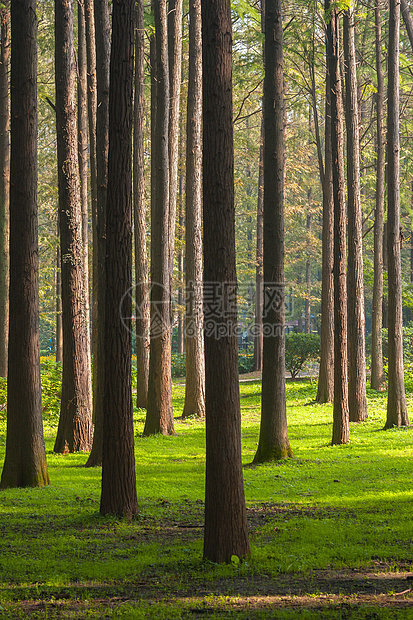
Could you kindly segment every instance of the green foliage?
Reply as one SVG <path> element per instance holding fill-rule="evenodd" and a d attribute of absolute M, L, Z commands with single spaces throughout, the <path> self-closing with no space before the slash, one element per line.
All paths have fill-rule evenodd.
<path fill-rule="evenodd" d="M 62 365 L 60 362 L 56 362 L 53 358 L 42 358 L 41 369 L 42 395 L 43 414 L 48 416 L 50 423 L 53 419 L 57 424 L 60 410 L 61 389 L 62 377 Z"/>
<path fill-rule="evenodd" d="M 296 333 L 292 332 L 287 334 L 285 340 L 285 359 L 286 369 L 290 372 L 293 379 L 301 372 L 306 362 L 311 361 L 318 361 L 320 354 L 320 338 L 318 334 L 314 334 Z"/>
<path fill-rule="evenodd" d="M 254 367 L 254 358 L 253 349 L 246 350 L 240 350 L 238 354 L 238 368 L 239 374 L 243 374 L 252 372 Z"/>
<path fill-rule="evenodd" d="M 186 373 L 186 355 L 184 354 L 181 355 L 177 353 L 172 353 L 171 365 L 172 369 L 172 377 L 175 378 L 185 377 Z"/>

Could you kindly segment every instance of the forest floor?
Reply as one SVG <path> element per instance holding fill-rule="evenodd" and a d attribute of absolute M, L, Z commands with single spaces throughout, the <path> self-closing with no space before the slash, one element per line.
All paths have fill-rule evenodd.
<path fill-rule="evenodd" d="M 257 466 L 250 463 L 257 447 L 261 384 L 253 377 L 241 385 L 243 463 L 251 555 L 244 563 L 234 557 L 231 565 L 221 566 L 202 561 L 205 457 L 205 421 L 180 417 L 185 392 L 182 385 L 174 384 L 176 436 L 143 438 L 144 411 L 135 409 L 136 463 L 140 515 L 130 523 L 99 515 L 101 469 L 83 467 L 86 454 L 56 455 L 52 449 L 59 415 L 48 407 L 44 423 L 51 486 L 43 489 L 11 489 L 0 493 L 0 619 L 60 620 L 93 618 L 166 620 L 208 618 L 247 620 L 387 620 L 391 618 L 413 620 L 413 428 L 382 431 L 386 406 L 386 395 L 369 391 L 369 417 L 365 423 L 351 426 L 351 442 L 345 446 L 331 447 L 331 406 L 314 404 L 316 385 L 308 380 L 287 383 L 287 407 L 290 440 L 296 456 L 282 462 Z M 0 466 L 4 457 L 5 419 L 0 410 Z M 413 411 L 413 394 L 408 394 L 409 411 Z"/>

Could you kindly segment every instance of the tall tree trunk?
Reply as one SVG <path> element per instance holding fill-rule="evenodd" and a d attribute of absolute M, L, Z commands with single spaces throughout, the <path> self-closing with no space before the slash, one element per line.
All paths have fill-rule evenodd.
<path fill-rule="evenodd" d="M 0 10 L 1 30 L 0 55 L 0 177 L 0 376 L 7 377 L 8 351 L 9 314 L 9 202 L 10 180 L 10 155 L 9 132 L 10 122 L 9 99 L 9 66 L 10 44 L 9 26 L 10 10 L 10 0 L 6 0 Z"/>
<path fill-rule="evenodd" d="M 321 349 L 319 375 L 316 402 L 321 403 L 331 403 L 334 398 L 334 289 L 333 266 L 334 230 L 333 170 L 331 131 L 332 131 L 331 112 L 331 83 L 328 64 L 327 63 L 326 78 L 325 129 L 325 165 L 323 173 L 321 150 L 319 147 L 320 174 L 322 183 L 323 197 L 322 254 L 322 283 L 321 306 Z M 316 107 L 315 97 L 313 107 Z"/>
<path fill-rule="evenodd" d="M 212 304 L 217 303 L 221 318 L 216 323 L 205 302 L 204 309 L 205 326 L 206 404 L 206 474 L 204 558 L 214 562 L 230 562 L 233 555 L 241 559 L 250 555 L 242 471 L 240 399 L 239 394 L 236 327 L 237 323 L 235 245 L 234 164 L 232 114 L 232 35 L 230 0 L 210 0 L 201 4 L 203 43 L 203 183 L 204 249 L 204 293 L 206 301 L 212 294 Z"/>
<path fill-rule="evenodd" d="M 168 22 L 167 26 L 168 34 L 168 45 L 169 91 L 170 101 L 168 133 L 169 159 L 169 264 L 171 287 L 170 292 L 172 295 L 173 264 L 175 239 L 176 210 L 177 198 L 179 125 L 179 119 L 180 97 L 182 64 L 182 20 L 183 0 L 168 0 Z"/>
<path fill-rule="evenodd" d="M 385 429 L 394 427 L 407 426 L 409 422 L 407 412 L 404 381 L 403 350 L 402 299 L 401 264 L 400 189 L 400 176 L 399 172 L 400 160 L 399 109 L 399 45 L 400 23 L 400 4 L 395 0 L 390 0 L 389 5 L 388 89 L 387 140 L 388 189 L 388 229 L 387 233 L 388 263 L 388 391 L 387 414 Z"/>
<path fill-rule="evenodd" d="M 339 14 L 330 4 L 330 0 L 326 0 L 325 5 L 326 12 L 331 11 L 331 16 L 327 26 L 327 56 L 329 69 L 331 93 L 332 145 L 333 178 L 334 220 L 334 266 L 333 270 L 334 278 L 334 400 L 332 445 L 343 444 L 349 441 L 348 378 L 347 355 L 347 302 L 346 279 L 346 227 L 345 190 L 343 140 L 343 109 L 340 66 L 339 61 L 340 57 Z"/>
<path fill-rule="evenodd" d="M 202 39 L 201 0 L 189 0 L 189 64 L 187 118 L 186 179 L 186 276 L 186 306 L 187 310 L 186 321 L 186 385 L 183 418 L 193 413 L 201 417 L 205 415 L 205 368 L 204 351 L 202 281 L 202 223 L 201 170 L 202 157 L 201 148 L 202 90 Z"/>
<path fill-rule="evenodd" d="M 49 484 L 42 425 L 42 413 L 40 367 L 38 275 L 37 186 L 37 84 L 33 76 L 37 76 L 37 25 L 35 0 L 13 0 L 11 11 L 12 52 L 11 69 L 11 161 L 10 228 L 10 340 L 14 345 L 10 348 L 8 360 L 7 419 L 6 452 L 0 487 L 4 488 L 28 486 L 41 487 Z"/>
<path fill-rule="evenodd" d="M 263 234 L 264 178 L 264 164 L 263 160 L 264 154 L 264 123 L 262 115 L 261 124 L 261 138 L 259 160 L 258 187 L 257 206 L 257 237 L 256 260 L 256 275 L 255 312 L 254 335 L 254 371 L 262 371 L 263 328 Z"/>
<path fill-rule="evenodd" d="M 286 410 L 285 377 L 285 295 L 284 272 L 284 186 L 285 164 L 284 137 L 283 66 L 282 6 L 280 0 L 265 0 L 265 48 L 264 63 L 265 67 L 263 104 L 264 112 L 264 235 L 263 244 L 264 292 L 263 329 L 264 333 L 263 350 L 262 393 L 260 434 L 258 448 L 254 458 L 255 463 L 270 461 L 292 456 L 288 436 Z"/>
<path fill-rule="evenodd" d="M 61 263 L 60 240 L 60 227 L 58 221 L 57 232 L 59 237 L 56 250 L 56 354 L 55 356 L 56 362 L 63 363 L 63 338 L 62 315 L 61 279 Z M 58 220 L 59 220 L 59 213 L 58 215 Z"/>
<path fill-rule="evenodd" d="M 384 112 L 384 81 L 382 63 L 382 53 L 381 20 L 379 0 L 375 0 L 375 40 L 377 80 L 376 111 L 377 117 L 376 126 L 377 140 L 376 173 L 375 217 L 374 224 L 374 278 L 372 308 L 372 337 L 371 370 L 371 387 L 376 390 L 384 389 L 386 380 L 384 372 L 382 346 L 382 314 L 383 292 L 383 232 L 384 208 L 385 160 Z"/>
<path fill-rule="evenodd" d="M 106 214 L 108 147 L 109 95 L 109 71 L 110 37 L 109 7 L 106 0 L 94 0 L 94 8 L 96 43 L 97 108 L 96 127 L 97 206 L 96 219 L 96 237 L 97 251 L 96 286 L 97 308 L 94 326 L 96 341 L 96 349 L 93 360 L 94 374 L 94 392 L 93 405 L 94 435 L 92 448 L 86 466 L 96 466 L 102 464 L 103 420 L 105 404 L 105 367 L 104 358 L 105 336 L 105 284 L 106 278 L 105 265 L 106 243 Z"/>
<path fill-rule="evenodd" d="M 54 448 L 55 452 L 89 451 L 92 444 L 92 420 L 90 407 L 91 399 L 90 391 L 91 387 L 89 360 L 87 349 L 88 339 L 86 313 L 86 295 L 84 273 L 82 229 L 77 142 L 77 133 L 75 93 L 76 85 L 74 48 L 73 41 L 73 0 L 55 0 L 55 41 L 56 116 L 58 173 L 60 223 L 62 262 L 61 266 L 62 280 L 63 358 L 62 393 L 59 424 Z"/>
<path fill-rule="evenodd" d="M 167 41 L 167 11 L 166 0 L 153 1 L 155 20 L 156 55 L 156 112 L 152 143 L 152 165 L 153 183 L 151 213 L 152 232 L 151 243 L 151 329 L 147 416 L 144 429 L 144 435 L 159 433 L 169 435 L 174 433 L 174 426 L 172 406 L 171 371 L 170 291 L 169 250 L 168 238 L 169 230 L 169 167 L 168 144 L 169 88 Z"/>
<path fill-rule="evenodd" d="M 78 72 L 77 90 L 78 100 L 78 152 L 81 208 L 83 256 L 83 269 L 85 293 L 85 320 L 87 341 L 86 346 L 86 353 L 88 357 L 87 366 L 91 369 L 90 311 L 89 294 L 89 219 L 88 196 L 88 173 L 89 163 L 88 152 L 89 148 L 88 135 L 88 90 L 87 77 L 88 73 L 87 66 L 86 21 L 84 0 L 77 0 L 78 18 L 78 52 L 77 56 Z M 88 390 L 90 399 L 89 408 L 92 413 L 92 384 Z"/>
<path fill-rule="evenodd" d="M 413 18 L 410 12 L 410 9 L 407 0 L 400 0 L 400 8 L 403 19 L 410 43 L 413 52 Z"/>
<path fill-rule="evenodd" d="M 98 312 L 98 304 L 97 300 L 98 288 L 98 262 L 97 251 L 98 247 L 97 234 L 97 161 L 96 138 L 97 106 L 96 49 L 96 43 L 94 9 L 94 0 L 84 0 L 85 12 L 86 42 L 87 66 L 87 99 L 88 121 L 89 147 L 90 175 L 91 211 L 92 227 L 92 286 L 91 290 L 92 304 L 92 328 L 91 351 L 94 360 L 96 359 Z M 95 373 L 93 373 L 92 388 L 93 397 L 95 394 Z"/>
<path fill-rule="evenodd" d="M 132 282 L 132 151 L 134 44 L 135 0 L 125 0 L 113 4 L 112 25 L 112 40 L 110 64 L 108 181 L 107 189 L 106 244 L 105 379 L 105 399 L 103 441 L 102 486 L 100 508 L 101 514 L 115 514 L 130 519 L 138 513 L 136 487 L 131 370 L 132 340 L 132 301 L 130 293 Z"/>
<path fill-rule="evenodd" d="M 363 277 L 363 256 L 360 168 L 360 146 L 357 81 L 356 68 L 355 35 L 354 12 L 347 9 L 344 13 L 344 28 L 343 32 L 345 67 L 346 107 L 347 151 L 347 183 L 348 205 L 347 209 L 348 225 L 348 350 L 349 361 L 349 421 L 354 422 L 362 422 L 367 416 L 365 338 L 364 286 Z"/>
<path fill-rule="evenodd" d="M 135 295 L 136 311 L 136 344 L 137 366 L 137 407 L 146 408 L 147 404 L 149 365 L 150 323 L 149 289 L 147 255 L 146 232 L 146 211 L 144 165 L 144 126 L 145 98 L 144 93 L 145 83 L 145 42 L 144 19 L 144 5 L 143 0 L 139 0 L 136 4 L 136 12 L 135 71 L 134 124 L 133 165 L 134 218 L 135 246 L 135 267 L 136 289 Z"/>
<path fill-rule="evenodd" d="M 307 245 L 306 273 L 306 286 L 305 309 L 305 333 L 311 333 L 311 241 L 312 215 L 308 211 L 306 219 L 306 226 L 308 238 Z M 307 195 L 308 203 L 310 203 L 311 199 L 311 189 L 308 189 Z"/>

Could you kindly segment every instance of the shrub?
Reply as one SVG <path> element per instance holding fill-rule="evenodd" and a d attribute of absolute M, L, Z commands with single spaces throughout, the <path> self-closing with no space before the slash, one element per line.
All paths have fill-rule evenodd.
<path fill-rule="evenodd" d="M 253 350 L 248 349 L 239 351 L 238 356 L 238 366 L 239 374 L 243 374 L 248 373 L 253 371 L 254 365 L 254 357 Z"/>
<path fill-rule="evenodd" d="M 320 352 L 320 336 L 317 334 L 295 333 L 288 333 L 285 338 L 285 359 L 286 369 L 290 372 L 293 379 L 297 377 L 298 373 L 302 370 L 306 362 L 319 360 Z"/>

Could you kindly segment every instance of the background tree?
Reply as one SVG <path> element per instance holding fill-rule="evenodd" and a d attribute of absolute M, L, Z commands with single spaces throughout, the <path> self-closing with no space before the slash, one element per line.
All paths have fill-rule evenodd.
<path fill-rule="evenodd" d="M 189 7 L 189 63 L 187 117 L 186 180 L 186 247 L 185 245 L 187 310 L 186 323 L 186 381 L 183 417 L 194 413 L 201 417 L 205 415 L 205 371 L 202 294 L 202 198 L 201 165 L 202 161 L 201 142 L 202 102 L 202 37 L 201 0 L 190 0 Z"/>
<path fill-rule="evenodd" d="M 401 239 L 400 214 L 400 180 L 399 93 L 399 47 L 400 25 L 400 4 L 395 0 L 390 0 L 389 7 L 388 85 L 387 140 L 388 192 L 388 224 L 387 239 L 388 261 L 388 395 L 386 428 L 405 426 L 409 424 L 406 402 L 404 382 L 402 316 L 401 263 L 400 253 Z"/>
<path fill-rule="evenodd" d="M 1 30 L 0 53 L 0 168 L 2 172 L 0 176 L 0 376 L 7 377 L 8 329 L 8 319 L 9 315 L 8 300 L 9 272 L 9 207 L 10 173 L 9 134 L 10 122 L 9 99 L 9 63 L 10 41 L 9 29 L 10 9 L 10 1 L 6 0 L 0 9 Z"/>
<path fill-rule="evenodd" d="M 73 35 L 73 4 L 71 0 L 55 0 L 55 60 L 56 116 L 60 227 L 61 239 L 62 318 L 63 326 L 63 365 L 61 410 L 54 450 L 58 452 L 89 451 L 92 443 L 91 389 L 86 312 L 86 302 L 78 160 L 76 105 L 76 80 Z"/>
<path fill-rule="evenodd" d="M 203 205 L 204 227 L 204 295 L 212 294 L 214 303 L 218 304 L 221 319 L 217 326 L 212 319 L 211 332 L 205 334 L 206 398 L 206 476 L 204 554 L 205 559 L 215 562 L 230 562 L 233 555 L 243 558 L 250 554 L 248 537 L 242 471 L 240 425 L 240 406 L 237 361 L 237 341 L 234 329 L 237 321 L 236 300 L 234 179 L 232 107 L 232 41 L 231 8 L 229 0 L 208 0 L 202 2 L 203 63 Z M 204 310 L 205 326 L 209 323 L 207 299 Z M 223 337 L 218 338 L 216 327 L 225 329 Z M 215 282 L 219 288 L 214 290 Z"/>
<path fill-rule="evenodd" d="M 135 74 L 134 121 L 133 165 L 133 180 L 135 236 L 135 267 L 136 289 L 135 297 L 136 309 L 136 345 L 137 367 L 137 407 L 147 408 L 147 403 L 149 364 L 150 326 L 149 291 L 147 255 L 146 228 L 145 177 L 145 155 L 144 134 L 145 112 L 145 48 L 144 7 L 143 0 L 139 0 L 136 4 Z"/>
<path fill-rule="evenodd" d="M 334 225 L 334 377 L 333 435 L 332 440 L 333 445 L 347 443 L 349 439 L 349 420 L 347 375 L 347 303 L 346 280 L 346 219 L 343 140 L 343 109 L 340 68 L 339 60 L 340 56 L 339 14 L 335 7 L 326 0 L 325 7 L 329 20 L 327 24 L 327 55 L 330 79 L 331 109 L 332 129 L 331 133 L 332 149 L 333 173 Z"/>
<path fill-rule="evenodd" d="M 284 272 L 284 172 L 285 168 L 284 131 L 282 6 L 278 0 L 265 0 L 265 50 L 264 59 L 265 67 L 263 104 L 264 108 L 264 244 L 263 248 L 264 294 L 263 328 L 264 332 L 260 439 L 254 462 L 270 461 L 292 456 L 288 436 L 286 410 L 285 381 L 285 295 Z"/>
<path fill-rule="evenodd" d="M 357 77 L 356 68 L 355 31 L 355 15 L 354 10 L 349 9 L 344 12 L 343 23 L 343 41 L 345 65 L 345 81 L 346 101 L 345 112 L 347 136 L 347 185 L 348 255 L 347 284 L 348 296 L 348 334 L 349 378 L 349 420 L 353 422 L 363 421 L 367 415 L 366 380 L 365 339 L 365 322 L 363 264 L 362 223 L 360 173 L 360 145 Z"/>
<path fill-rule="evenodd" d="M 96 132 L 97 170 L 97 199 L 95 251 L 96 253 L 97 267 L 95 271 L 97 275 L 96 286 L 97 309 L 93 327 L 95 334 L 95 349 L 93 361 L 94 372 L 93 401 L 94 434 L 92 449 L 86 466 L 94 466 L 102 464 L 103 426 L 103 419 L 105 403 L 105 369 L 104 360 L 105 338 L 105 290 L 106 272 L 105 267 L 106 241 L 106 210 L 107 188 L 108 144 L 109 102 L 109 79 L 110 33 L 109 8 L 107 0 L 95 0 L 94 7 L 96 42 L 97 102 Z"/>
<path fill-rule="evenodd" d="M 171 368 L 170 289 L 169 250 L 169 164 L 168 141 L 169 107 L 169 84 L 167 34 L 167 11 L 166 0 L 153 3 L 155 22 L 156 60 L 156 109 L 152 143 L 152 163 L 153 187 L 151 211 L 151 329 L 147 416 L 143 435 L 158 433 L 169 435 L 174 433 L 174 426 L 172 406 Z"/>
<path fill-rule="evenodd" d="M 32 0 L 15 0 L 11 9 L 12 55 L 11 70 L 11 138 L 10 251 L 10 339 L 13 344 L 9 352 L 8 367 L 6 455 L 0 484 L 1 488 L 24 486 L 41 487 L 49 484 L 43 434 L 39 347 L 38 249 L 37 210 L 37 84 L 33 76 L 37 76 L 37 33 L 36 2 Z"/>
<path fill-rule="evenodd" d="M 385 161 L 384 112 L 384 80 L 382 62 L 382 45 L 380 4 L 379 0 L 375 0 L 375 54 L 377 81 L 376 108 L 376 133 L 377 137 L 376 156 L 375 216 L 374 221 L 374 280 L 372 306 L 372 342 L 371 365 L 371 387 L 376 390 L 382 390 L 385 386 L 385 377 L 383 363 L 382 340 L 382 313 L 383 291 L 383 231 L 384 209 Z"/>
<path fill-rule="evenodd" d="M 105 400 L 103 436 L 102 485 L 100 508 L 101 514 L 116 514 L 130 519 L 138 513 L 134 450 L 133 412 L 131 377 L 131 364 L 132 308 L 130 292 L 132 281 L 132 154 L 134 43 L 135 1 L 114 2 L 112 18 L 112 40 L 110 65 L 109 121 L 108 183 L 107 187 L 106 244 L 105 366 Z"/>

